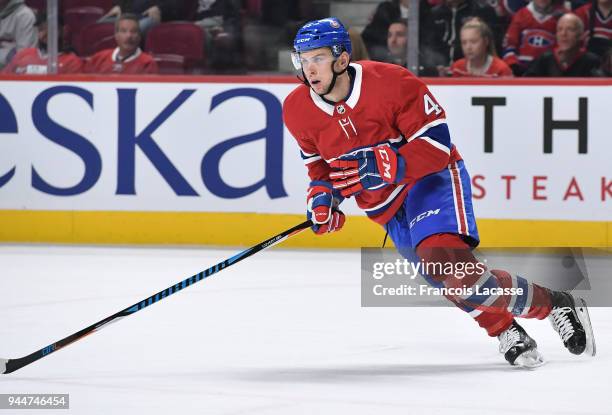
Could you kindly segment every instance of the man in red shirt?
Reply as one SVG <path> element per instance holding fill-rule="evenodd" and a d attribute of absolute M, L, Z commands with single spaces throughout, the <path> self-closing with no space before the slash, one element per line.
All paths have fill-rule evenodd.
<path fill-rule="evenodd" d="M 85 66 L 85 73 L 112 74 L 154 74 L 158 73 L 158 67 L 152 56 L 142 51 L 139 46 L 142 38 L 139 26 L 138 17 L 131 14 L 124 14 L 117 19 L 115 26 L 115 39 L 118 46 L 114 49 L 109 49 L 98 52 L 89 59 Z"/>
<path fill-rule="evenodd" d="M 2 73 L 33 74 L 46 74 L 48 62 L 47 47 L 47 33 L 48 35 L 46 13 L 39 13 L 37 17 L 36 24 L 38 31 L 38 47 L 34 47 L 22 49 L 14 56 L 7 66 L 3 69 Z M 63 74 L 80 73 L 83 67 L 83 63 L 81 59 L 73 53 L 69 52 L 60 52 L 58 55 L 58 64 L 57 73 Z M 58 44 L 62 46 L 62 28 L 60 24 Z"/>

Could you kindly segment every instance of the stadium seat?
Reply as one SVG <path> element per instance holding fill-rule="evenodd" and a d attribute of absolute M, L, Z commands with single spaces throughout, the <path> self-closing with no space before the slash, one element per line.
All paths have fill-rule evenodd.
<path fill-rule="evenodd" d="M 157 64 L 160 74 L 185 74 L 185 58 L 182 56 L 174 54 L 153 54 L 152 56 Z"/>
<path fill-rule="evenodd" d="M 71 8 L 64 11 L 63 15 L 63 19 L 65 30 L 68 35 L 66 42 L 72 45 L 79 35 L 82 29 L 86 26 L 96 22 L 104 15 L 104 10 L 99 7 L 88 6 L 88 7 Z"/>
<path fill-rule="evenodd" d="M 154 54 L 177 55 L 184 57 L 185 67 L 188 70 L 196 68 L 205 64 L 204 41 L 204 34 L 201 28 L 190 22 L 169 22 L 162 23 L 152 28 L 147 35 L 145 50 L 150 53 Z"/>
<path fill-rule="evenodd" d="M 61 0 L 60 2 L 62 10 L 64 11 L 75 8 L 88 7 L 98 7 L 103 9 L 104 13 L 108 12 L 113 6 L 113 0 Z"/>
<path fill-rule="evenodd" d="M 82 28 L 81 32 L 76 37 L 73 45 L 79 56 L 89 56 L 101 50 L 111 48 L 115 48 L 116 44 L 114 36 L 114 23 L 94 23 Z"/>

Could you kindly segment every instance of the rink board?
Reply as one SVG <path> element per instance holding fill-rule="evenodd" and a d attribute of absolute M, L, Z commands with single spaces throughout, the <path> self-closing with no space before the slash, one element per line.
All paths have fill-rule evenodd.
<path fill-rule="evenodd" d="M 302 220 L 307 177 L 293 139 L 283 125 L 281 115 L 282 101 L 296 85 L 292 77 L 29 77 L 4 77 L 0 81 L 0 241 L 22 242 L 249 245 Z M 431 90 L 446 110 L 451 134 L 471 173 L 475 208 L 484 246 L 611 246 L 612 196 L 611 141 L 607 124 L 612 115 L 608 97 L 612 96 L 612 80 L 535 80 L 481 81 L 430 80 Z M 351 200 L 342 205 L 349 218 L 346 231 L 321 239 L 305 233 L 289 241 L 286 245 L 348 247 L 381 245 L 385 231 L 362 216 Z"/>

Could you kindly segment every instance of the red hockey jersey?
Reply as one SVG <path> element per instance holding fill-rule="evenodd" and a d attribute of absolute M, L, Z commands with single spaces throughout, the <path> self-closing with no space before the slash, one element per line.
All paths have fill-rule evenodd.
<path fill-rule="evenodd" d="M 603 16 L 600 10 L 596 7 L 593 22 L 593 37 L 605 39 L 612 41 L 612 12 L 606 17 Z M 579 16 L 583 22 L 587 35 L 590 35 L 590 12 L 592 7 L 592 3 L 588 3 L 576 10 L 575 14 Z"/>
<path fill-rule="evenodd" d="M 311 180 L 329 181 L 328 176 L 331 170 L 328 163 L 356 149 L 387 143 L 394 147 L 406 161 L 406 171 L 404 179 L 398 184 L 391 184 L 379 189 L 362 191 L 355 196 L 357 204 L 375 222 L 383 224 L 390 220 L 401 205 L 411 186 L 420 178 L 443 169 L 450 163 L 460 160 L 460 155 L 451 143 L 444 112 L 424 83 L 404 68 L 397 65 L 368 61 L 349 64 L 354 74 L 353 86 L 349 95 L 345 100 L 332 104 L 324 100 L 305 85 L 298 86 L 286 99 L 283 108 L 283 118 L 287 127 L 298 143 Z"/>
<path fill-rule="evenodd" d="M 551 14 L 543 14 L 536 11 L 532 1 L 525 7 L 519 10 L 513 17 L 504 39 L 504 50 L 503 59 L 508 65 L 519 64 L 526 66 L 545 51 L 552 49 L 556 42 L 555 35 L 557 22 L 559 18 L 566 10 L 562 8 L 555 9 Z"/>
<path fill-rule="evenodd" d="M 513 76 L 512 71 L 506 63 L 498 57 L 489 55 L 485 64 L 485 71 L 481 74 L 472 74 L 470 70 L 468 61 L 464 58 L 458 60 L 453 63 L 451 67 L 452 77 L 485 77 L 489 78 L 496 77 L 509 77 Z"/>
<path fill-rule="evenodd" d="M 47 74 L 48 55 L 44 54 L 37 48 L 27 48 L 19 51 L 12 59 L 7 66 L 3 69 L 3 73 L 30 74 Z M 79 57 L 72 53 L 60 53 L 58 56 L 58 73 L 62 74 L 81 73 L 83 66 L 83 62 Z"/>
<path fill-rule="evenodd" d="M 92 56 L 86 64 L 85 69 L 85 73 L 109 74 L 113 73 L 122 74 L 158 74 L 158 69 L 157 64 L 150 54 L 143 52 L 139 49 L 131 56 L 124 60 L 118 59 L 119 48 L 114 48 L 101 51 Z"/>

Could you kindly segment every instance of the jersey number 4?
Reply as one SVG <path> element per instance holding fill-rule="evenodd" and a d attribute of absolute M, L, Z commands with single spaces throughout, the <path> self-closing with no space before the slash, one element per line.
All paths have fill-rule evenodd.
<path fill-rule="evenodd" d="M 442 110 L 428 94 L 423 95 L 424 103 L 425 114 L 430 115 L 434 111 L 436 115 L 441 114 Z"/>

